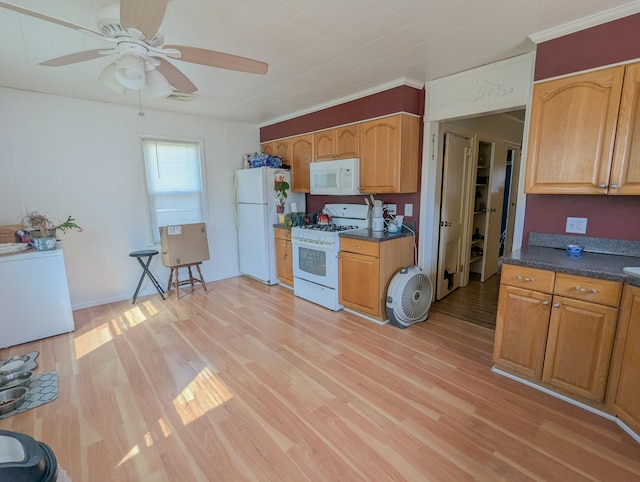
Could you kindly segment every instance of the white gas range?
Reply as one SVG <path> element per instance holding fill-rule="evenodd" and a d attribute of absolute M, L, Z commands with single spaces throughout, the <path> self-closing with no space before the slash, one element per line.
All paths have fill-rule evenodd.
<path fill-rule="evenodd" d="M 356 204 L 327 204 L 322 211 L 331 217 L 331 223 L 293 227 L 291 233 L 293 256 L 294 294 L 308 300 L 335 311 L 340 310 L 344 307 L 339 303 L 338 270 L 338 255 L 340 248 L 339 234 L 346 231 L 369 228 L 370 211 L 368 206 Z"/>

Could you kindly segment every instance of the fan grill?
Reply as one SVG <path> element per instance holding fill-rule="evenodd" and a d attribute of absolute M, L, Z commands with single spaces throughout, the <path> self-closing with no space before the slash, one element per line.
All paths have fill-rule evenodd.
<path fill-rule="evenodd" d="M 421 273 L 411 277 L 405 286 L 401 296 L 402 316 L 406 317 L 406 321 L 414 321 L 423 315 L 429 307 L 430 301 L 425 294 L 425 288 L 431 287 L 428 277 Z"/>

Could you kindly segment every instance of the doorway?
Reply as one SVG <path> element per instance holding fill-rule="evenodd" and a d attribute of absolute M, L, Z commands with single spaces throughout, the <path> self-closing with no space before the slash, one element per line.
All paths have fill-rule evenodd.
<path fill-rule="evenodd" d="M 438 260 L 435 309 L 452 315 L 483 326 L 495 326 L 495 310 L 497 306 L 499 279 L 499 268 L 498 257 L 510 253 L 513 243 L 521 152 L 520 148 L 524 130 L 525 109 L 519 109 L 508 113 L 484 115 L 473 118 L 450 121 L 440 124 L 442 155 L 440 218 L 440 241 L 438 245 Z M 463 253 L 460 257 L 462 269 L 453 271 L 461 277 L 457 283 L 454 276 L 452 284 L 447 278 L 449 261 L 445 261 L 446 250 L 444 241 L 450 242 L 445 231 L 450 211 L 448 204 L 447 181 L 452 175 L 446 171 L 452 164 L 447 164 L 446 154 L 449 144 L 445 137 L 452 126 L 473 136 L 472 147 L 473 160 L 460 169 L 459 175 L 466 174 L 468 179 L 467 189 L 464 195 L 469 207 L 466 214 L 468 225 L 465 231 L 469 239 L 463 245 Z M 486 198 L 478 204 L 474 199 L 482 196 Z M 478 163 L 481 149 L 485 149 L 482 160 Z"/>

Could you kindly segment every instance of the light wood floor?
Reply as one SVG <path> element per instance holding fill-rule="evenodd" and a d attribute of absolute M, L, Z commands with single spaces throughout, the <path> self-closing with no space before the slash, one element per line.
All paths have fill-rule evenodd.
<path fill-rule="evenodd" d="M 495 274 L 484 282 L 480 282 L 480 275 L 475 273 L 471 273 L 469 285 L 456 289 L 450 294 L 439 301 L 432 303 L 431 311 L 447 314 L 468 322 L 489 328 L 495 329 L 500 280 L 500 273 Z"/>
<path fill-rule="evenodd" d="M 594 480 L 623 481 L 640 480 L 640 446 L 612 422 L 491 372 L 492 331 L 433 311 L 429 320 L 402 330 L 389 325 L 381 326 L 344 312 L 334 313 L 296 297 L 286 288 L 265 286 L 243 277 L 208 284 L 209 292 L 202 290 L 163 302 L 158 295 L 141 298 L 134 307 L 128 301 L 75 311 L 76 332 L 0 351 L 0 358 L 40 350 L 38 372 L 58 371 L 60 390 L 57 400 L 0 422 L 0 428 L 27 433 L 49 444 L 74 482 L 101 481 L 337 481 Z"/>

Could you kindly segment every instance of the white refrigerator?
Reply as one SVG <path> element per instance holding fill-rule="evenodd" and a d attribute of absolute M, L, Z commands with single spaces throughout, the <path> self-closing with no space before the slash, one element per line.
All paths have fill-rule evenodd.
<path fill-rule="evenodd" d="M 273 184 L 278 177 L 283 175 L 287 183 L 291 184 L 290 172 L 280 168 L 261 167 L 236 171 L 235 199 L 239 249 L 239 268 L 241 273 L 269 285 L 277 284 L 274 233 L 274 224 L 278 223 L 278 216 L 276 212 L 277 195 Z M 285 214 L 291 212 L 291 204 L 294 203 L 297 212 L 305 212 L 305 193 L 294 193 L 289 190 L 285 205 Z"/>

